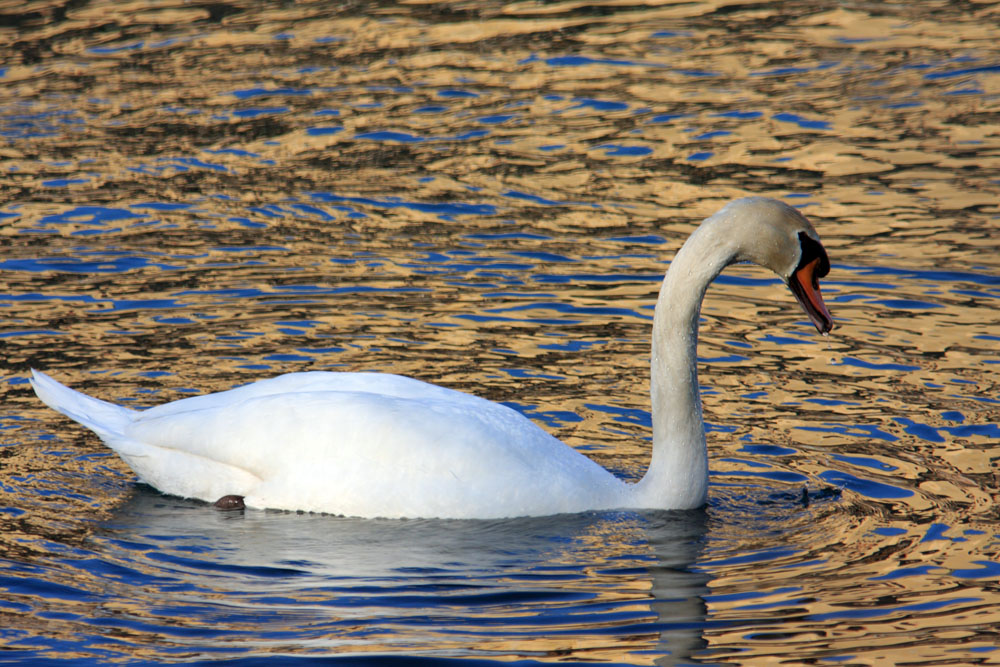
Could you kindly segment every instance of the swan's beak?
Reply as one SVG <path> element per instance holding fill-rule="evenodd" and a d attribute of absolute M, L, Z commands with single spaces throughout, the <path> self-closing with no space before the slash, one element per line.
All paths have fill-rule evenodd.
<path fill-rule="evenodd" d="M 833 320 L 823 301 L 819 286 L 818 279 L 821 275 L 825 275 L 822 257 L 818 257 L 804 264 L 791 275 L 788 282 L 790 289 L 819 332 L 825 334 L 832 330 L 834 326 Z"/>

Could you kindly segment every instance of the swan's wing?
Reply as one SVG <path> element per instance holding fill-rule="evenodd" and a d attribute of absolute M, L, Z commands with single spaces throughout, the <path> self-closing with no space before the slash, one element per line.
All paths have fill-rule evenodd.
<path fill-rule="evenodd" d="M 617 490 L 621 484 L 594 462 L 563 444 L 508 407 L 446 389 L 444 395 L 413 385 L 403 388 L 422 395 L 410 398 L 359 391 L 300 391 L 287 393 L 229 391 L 230 401 L 178 401 L 167 411 L 157 408 L 145 412 L 127 428 L 127 437 L 161 452 L 182 454 L 191 460 L 183 477 L 176 469 L 140 469 L 144 461 L 126 459 L 145 480 L 165 492 L 211 500 L 229 493 L 244 495 L 253 506 L 318 511 L 365 516 L 508 516 L 576 511 L 593 507 L 593 494 Z M 207 491 L 194 488 L 200 460 L 241 470 L 252 483 L 224 492 L 210 479 L 201 484 Z"/>
<path fill-rule="evenodd" d="M 32 382 L 43 401 L 93 430 L 128 463 L 141 479 L 165 493 L 211 501 L 229 494 L 244 495 L 249 506 L 328 512 L 361 516 L 482 518 L 549 514 L 628 505 L 626 486 L 586 457 L 558 441 L 511 408 L 470 395 L 403 377 L 383 374 L 314 372 L 290 374 L 221 393 L 184 399 L 139 413 L 87 397 L 37 373 Z"/>
<path fill-rule="evenodd" d="M 435 399 L 475 403 L 488 401 L 470 394 L 442 387 L 408 377 L 384 373 L 311 371 L 286 374 L 240 386 L 226 391 L 186 398 L 156 406 L 143 413 L 149 417 L 162 416 L 202 409 L 223 407 L 254 398 L 282 394 L 313 392 L 360 392 L 400 398 Z"/>

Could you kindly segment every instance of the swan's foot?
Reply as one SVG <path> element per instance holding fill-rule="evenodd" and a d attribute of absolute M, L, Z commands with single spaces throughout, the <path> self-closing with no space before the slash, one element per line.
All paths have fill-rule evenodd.
<path fill-rule="evenodd" d="M 239 495 L 225 495 L 214 503 L 214 507 L 221 510 L 245 510 L 244 497 Z"/>

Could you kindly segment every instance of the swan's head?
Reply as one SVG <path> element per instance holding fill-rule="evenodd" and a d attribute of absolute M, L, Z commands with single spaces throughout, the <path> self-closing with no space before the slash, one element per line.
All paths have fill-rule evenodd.
<path fill-rule="evenodd" d="M 821 333 L 826 333 L 833 329 L 833 320 L 822 299 L 818 281 L 829 273 L 830 265 L 827 255 L 813 226 L 799 211 L 778 200 L 761 197 L 749 197 L 731 202 L 713 217 L 726 222 L 719 231 L 725 235 L 725 243 L 735 250 L 731 262 L 749 261 L 770 269 L 784 280 L 812 322 Z"/>

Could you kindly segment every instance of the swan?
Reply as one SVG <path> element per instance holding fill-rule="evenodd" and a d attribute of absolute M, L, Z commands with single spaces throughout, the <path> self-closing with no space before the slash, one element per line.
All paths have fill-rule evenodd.
<path fill-rule="evenodd" d="M 218 393 L 186 398 L 138 412 L 78 393 L 34 369 L 30 380 L 38 397 L 50 407 L 93 431 L 132 468 L 139 478 L 162 493 L 238 507 L 319 512 L 369 518 L 505 518 L 624 508 L 672 510 L 702 507 L 707 501 L 708 458 L 697 374 L 696 350 L 701 303 L 709 285 L 728 264 L 749 261 L 769 268 L 784 280 L 818 331 L 825 334 L 834 327 L 817 282 L 829 272 L 829 259 L 811 223 L 797 210 L 775 199 L 752 197 L 735 200 L 701 223 L 678 251 L 663 280 L 654 312 L 651 361 L 652 453 L 648 471 L 637 483 L 625 482 L 508 407 L 466 393 L 387 373 L 314 371 L 290 373 Z"/>

